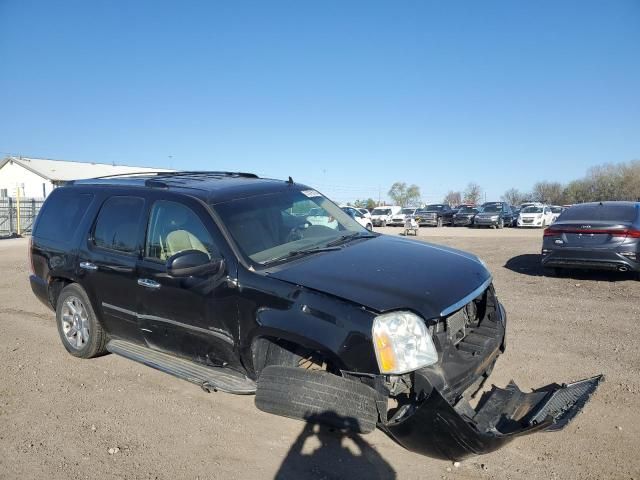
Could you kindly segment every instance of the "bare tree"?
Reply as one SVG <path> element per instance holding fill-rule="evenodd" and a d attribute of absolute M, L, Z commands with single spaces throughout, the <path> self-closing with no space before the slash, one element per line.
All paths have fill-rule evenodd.
<path fill-rule="evenodd" d="M 522 193 L 517 189 L 512 188 L 503 193 L 502 200 L 512 205 L 520 205 L 528 199 L 529 195 Z"/>
<path fill-rule="evenodd" d="M 402 207 L 413 206 L 419 206 L 421 198 L 420 188 L 416 185 L 407 186 L 406 182 L 395 182 L 392 186 L 388 193 L 389 197 L 394 201 L 394 203 Z"/>
<path fill-rule="evenodd" d="M 548 204 L 564 204 L 564 189 L 561 183 L 555 182 L 542 181 L 535 184 L 532 191 L 532 198 L 536 201 Z"/>
<path fill-rule="evenodd" d="M 470 182 L 464 192 L 464 199 L 465 203 L 479 204 L 481 198 L 482 190 L 480 186 L 476 183 Z"/>
<path fill-rule="evenodd" d="M 448 204 L 449 206 L 453 206 L 458 205 L 462 203 L 462 196 L 461 192 L 457 191 L 449 191 L 445 197 L 444 198 L 443 202 Z"/>

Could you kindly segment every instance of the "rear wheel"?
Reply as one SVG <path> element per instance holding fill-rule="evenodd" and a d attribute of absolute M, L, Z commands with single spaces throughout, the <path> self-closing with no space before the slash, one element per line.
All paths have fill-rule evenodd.
<path fill-rule="evenodd" d="M 325 371 L 307 370 L 292 367 L 270 366 L 263 369 L 258 380 L 255 401 L 256 407 L 264 412 L 362 433 L 372 432 L 376 427 L 378 417 L 374 390 L 360 382 L 344 378 Z"/>
<path fill-rule="evenodd" d="M 72 283 L 61 291 L 57 301 L 56 310 L 56 318 L 59 335 L 65 348 L 71 355 L 81 358 L 92 358 L 106 353 L 107 335 L 97 318 L 90 301 L 85 291 L 80 285 Z"/>

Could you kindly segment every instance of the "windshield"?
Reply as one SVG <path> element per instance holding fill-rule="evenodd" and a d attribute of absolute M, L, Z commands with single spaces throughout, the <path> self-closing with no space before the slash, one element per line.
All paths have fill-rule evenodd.
<path fill-rule="evenodd" d="M 502 208 L 503 207 L 499 204 L 494 204 L 496 205 L 488 205 L 483 208 L 483 213 L 492 213 L 501 212 Z"/>
<path fill-rule="evenodd" d="M 370 213 L 373 215 L 389 215 L 391 212 L 391 210 L 387 208 L 376 208 Z"/>
<path fill-rule="evenodd" d="M 526 207 L 520 211 L 522 212 L 520 213 L 543 213 L 543 209 L 542 207 L 532 206 L 528 206 L 530 207 Z"/>
<path fill-rule="evenodd" d="M 429 205 L 426 207 L 426 211 L 439 211 L 443 209 L 445 207 L 442 205 Z"/>
<path fill-rule="evenodd" d="M 298 191 L 294 189 L 280 192 L 254 196 L 220 203 L 213 206 L 243 254 L 256 263 L 264 264 L 285 257 L 293 252 L 315 248 L 323 248 L 347 235 L 358 234 L 366 235 L 368 231 L 329 200 L 313 190 Z"/>
<path fill-rule="evenodd" d="M 415 211 L 415 209 L 406 208 L 401 210 L 401 213 L 405 215 L 412 215 Z"/>
<path fill-rule="evenodd" d="M 550 207 L 553 214 L 554 213 L 562 213 L 563 210 L 562 207 L 556 206 L 552 206 L 554 207 Z"/>
<path fill-rule="evenodd" d="M 477 211 L 476 209 L 472 207 L 464 206 L 459 209 L 458 213 L 476 213 Z"/>

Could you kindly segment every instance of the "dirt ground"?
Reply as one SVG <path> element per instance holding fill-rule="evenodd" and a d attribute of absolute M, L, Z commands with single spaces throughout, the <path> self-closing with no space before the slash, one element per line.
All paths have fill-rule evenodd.
<path fill-rule="evenodd" d="M 251 396 L 236 396 L 220 393 L 209 394 L 188 383 L 114 355 L 82 361 L 68 355 L 58 339 L 53 313 L 37 302 L 27 282 L 27 240 L 0 240 L 0 478 L 93 479 L 246 479 L 261 478 L 321 479 L 346 478 L 456 479 L 479 478 L 514 479 L 597 479 L 603 478 L 640 479 L 640 353 L 638 348 L 640 311 L 640 283 L 625 275 L 575 274 L 558 278 L 545 277 L 538 266 L 541 230 L 477 230 L 462 228 L 422 229 L 418 238 L 475 252 L 487 263 L 495 278 L 496 289 L 509 314 L 507 351 L 499 360 L 490 381 L 502 387 L 512 378 L 524 389 L 581 379 L 602 372 L 607 378 L 576 420 L 561 432 L 539 434 L 517 439 L 499 452 L 463 461 L 459 466 L 405 452 L 379 431 L 363 436 L 346 436 L 257 411 Z M 385 233 L 397 235 L 401 229 L 386 228 Z"/>

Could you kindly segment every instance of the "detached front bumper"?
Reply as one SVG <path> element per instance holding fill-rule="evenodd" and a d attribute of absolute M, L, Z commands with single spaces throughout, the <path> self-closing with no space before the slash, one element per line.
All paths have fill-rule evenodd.
<path fill-rule="evenodd" d="M 603 377 L 599 375 L 579 382 L 561 385 L 553 384 L 525 394 L 512 382 L 503 389 L 495 387 L 481 399 L 479 408 L 466 410 L 450 405 L 435 389 L 425 394 L 424 398 L 411 407 L 411 411 L 395 422 L 386 425 L 382 428 L 396 441 L 410 451 L 432 457 L 451 460 L 459 460 L 472 455 L 479 455 L 497 450 L 516 437 L 540 431 L 561 430 L 579 413 L 597 387 Z"/>
<path fill-rule="evenodd" d="M 552 384 L 528 393 L 521 391 L 513 381 L 504 388 L 494 387 L 480 398 L 477 407 L 473 408 L 469 401 L 487 380 L 500 353 L 506 349 L 506 313 L 498 302 L 498 335 L 488 342 L 489 350 L 486 356 L 480 355 L 474 367 L 455 375 L 453 366 L 441 366 L 431 371 L 429 367 L 413 372 L 411 400 L 386 418 L 379 427 L 403 447 L 416 453 L 440 459 L 456 460 L 497 450 L 516 437 L 540 431 L 561 430 L 580 412 L 602 379 L 601 375 L 570 384 Z M 438 373 L 444 370 L 449 370 L 448 383 L 443 385 Z"/>

